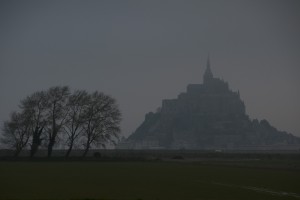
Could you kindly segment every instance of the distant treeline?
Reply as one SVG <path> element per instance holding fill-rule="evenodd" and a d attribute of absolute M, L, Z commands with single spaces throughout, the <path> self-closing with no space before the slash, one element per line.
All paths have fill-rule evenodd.
<path fill-rule="evenodd" d="M 121 114 L 116 103 L 115 99 L 101 92 L 96 91 L 92 93 L 82 90 L 78 90 L 71 92 L 69 87 L 65 86 L 52 87 L 45 91 L 38 91 L 28 96 L 21 101 L 19 106 L 20 110 L 12 113 L 9 120 L 5 121 L 2 127 L 1 144 L 7 148 L 14 149 L 14 156 L 18 156 L 23 149 L 30 149 L 30 158 L 35 155 L 39 148 L 47 148 L 47 156 L 51 157 L 53 148 L 59 145 L 68 148 L 64 156 L 68 157 L 73 149 L 83 149 L 82 156 L 86 156 L 90 148 L 104 146 L 109 143 L 114 144 L 119 137 L 120 129 Z"/>
<path fill-rule="evenodd" d="M 65 157 L 67 150 L 54 150 L 51 158 L 45 157 L 47 154 L 47 149 L 40 149 L 34 158 L 27 157 L 30 155 L 30 150 L 26 150 L 22 151 L 19 157 L 13 157 L 14 151 L 12 150 L 0 150 L 0 161 L 76 161 L 172 161 L 189 162 L 212 163 L 210 164 L 219 163 L 231 163 L 235 165 L 238 164 L 244 164 L 248 162 L 253 163 L 259 163 L 265 161 L 269 161 L 280 162 L 290 160 L 292 165 L 296 164 L 298 169 L 300 166 L 300 151 L 230 151 L 218 152 L 211 150 L 131 150 L 109 149 L 91 149 L 85 158 L 81 156 L 84 150 L 73 150 L 69 157 Z M 287 163 L 281 163 L 284 165 Z"/>

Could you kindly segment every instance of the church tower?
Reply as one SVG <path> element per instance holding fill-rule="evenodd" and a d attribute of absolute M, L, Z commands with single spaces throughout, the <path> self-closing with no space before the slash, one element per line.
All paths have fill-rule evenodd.
<path fill-rule="evenodd" d="M 205 84 L 209 82 L 213 79 L 213 75 L 210 67 L 210 60 L 208 55 L 207 62 L 206 70 L 203 77 L 204 82 L 203 83 Z"/>

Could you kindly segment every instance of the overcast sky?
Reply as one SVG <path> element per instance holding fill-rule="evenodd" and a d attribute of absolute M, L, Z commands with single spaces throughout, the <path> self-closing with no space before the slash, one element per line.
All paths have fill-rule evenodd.
<path fill-rule="evenodd" d="M 8 118 L 12 111 L 17 110 L 20 100 L 33 92 L 58 85 L 68 85 L 73 89 L 100 90 L 115 97 L 123 114 L 122 133 L 128 137 L 142 122 L 146 113 L 160 107 L 163 98 L 176 98 L 180 92 L 184 92 L 188 83 L 201 83 L 208 53 L 210 53 L 212 71 L 216 77 L 223 78 L 234 91 L 239 90 L 250 118 L 266 119 L 279 130 L 284 130 L 300 136 L 300 24 L 300 1 L 281 0 L 231 1 L 199 1 L 152 1 L 125 1 L 99 1 L 0 1 L 0 119 L 1 123 Z"/>

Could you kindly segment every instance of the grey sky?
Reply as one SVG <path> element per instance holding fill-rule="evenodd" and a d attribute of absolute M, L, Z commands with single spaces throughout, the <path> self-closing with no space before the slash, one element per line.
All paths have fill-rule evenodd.
<path fill-rule="evenodd" d="M 299 77 L 300 73 L 300 2 L 284 0 L 256 1 L 195 1 L 137 1 L 0 1 L 0 121 L 7 120 L 10 112 L 17 109 L 20 100 L 35 91 L 58 85 L 68 85 L 73 89 L 100 90 L 116 98 L 123 114 L 122 131 L 124 135 L 130 135 L 144 119 L 144 114 L 161 106 L 161 100 L 165 98 L 175 98 L 179 93 L 185 91 L 188 83 L 201 83 L 208 52 L 210 52 L 212 70 L 215 76 L 220 77 L 229 82 L 229 86 L 234 90 L 239 90 L 246 105 L 247 112 L 251 118 L 266 119 L 277 128 L 300 136 L 300 81 Z"/>

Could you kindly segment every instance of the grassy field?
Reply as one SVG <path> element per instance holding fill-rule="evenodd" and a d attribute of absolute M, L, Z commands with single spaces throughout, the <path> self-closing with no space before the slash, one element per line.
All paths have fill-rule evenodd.
<path fill-rule="evenodd" d="M 147 200 L 168 199 L 172 200 L 207 199 L 261 199 L 265 200 L 278 199 L 300 199 L 300 171 L 296 170 L 259 168 L 255 167 L 222 166 L 218 165 L 205 165 L 197 163 L 177 162 L 0 162 L 0 199 L 94 199 Z"/>

